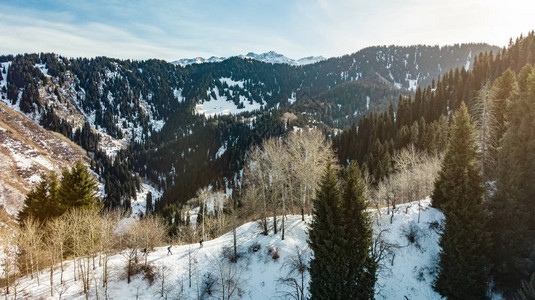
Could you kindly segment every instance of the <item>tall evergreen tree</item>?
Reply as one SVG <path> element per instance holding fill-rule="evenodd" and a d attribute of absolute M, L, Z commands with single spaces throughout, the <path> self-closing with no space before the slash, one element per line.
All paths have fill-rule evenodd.
<path fill-rule="evenodd" d="M 534 124 L 535 116 L 535 70 L 529 65 L 522 69 L 519 75 L 519 93 L 516 99 L 511 99 L 506 115 L 507 128 L 502 140 L 502 144 L 498 156 L 498 173 L 496 183 L 497 192 L 491 203 L 493 238 L 497 246 L 493 257 L 494 263 L 493 275 L 498 286 L 508 292 L 513 291 L 519 287 L 522 280 L 527 280 L 529 275 L 535 272 L 535 266 L 532 255 L 535 251 L 535 224 L 533 220 L 535 213 L 535 162 L 533 155 L 535 151 L 535 128 Z"/>
<path fill-rule="evenodd" d="M 52 173 L 51 175 L 45 176 L 39 184 L 32 190 L 28 193 L 25 199 L 23 209 L 19 212 L 18 217 L 20 222 L 31 216 L 40 221 L 46 221 L 47 219 L 59 216 L 62 212 L 62 207 L 60 206 L 58 194 L 58 185 L 56 173 Z"/>
<path fill-rule="evenodd" d="M 311 249 L 314 253 L 314 257 L 310 263 L 310 291 L 311 299 L 345 299 L 343 288 L 343 273 L 341 269 L 343 265 L 342 233 L 341 222 L 341 199 L 337 184 L 337 179 L 333 167 L 329 164 L 319 186 L 316 197 L 314 200 L 313 219 L 309 232 L 309 244 Z"/>
<path fill-rule="evenodd" d="M 488 253 L 489 235 L 486 231 L 486 214 L 483 207 L 484 193 L 485 193 L 477 150 L 475 128 L 471 121 L 466 105 L 462 102 L 459 110 L 454 114 L 449 143 L 441 170 L 433 192 L 433 204 L 444 210 L 445 218 L 445 226 L 440 241 L 441 248 L 438 277 L 434 287 L 437 292 L 449 299 L 485 299 L 488 280 Z"/>
<path fill-rule="evenodd" d="M 343 214 L 343 232 L 344 242 L 343 247 L 345 267 L 345 271 L 343 283 L 344 292 L 346 299 L 373 299 L 376 276 L 377 264 L 371 255 L 371 249 L 373 241 L 373 234 L 371 222 L 369 215 L 366 211 L 368 203 L 365 190 L 366 188 L 359 168 L 357 162 L 353 161 L 349 167 L 345 170 L 345 177 L 343 195 L 341 205 L 341 211 Z"/>
<path fill-rule="evenodd" d="M 93 207 L 96 205 L 101 205 L 98 201 L 98 197 L 96 194 L 97 183 L 96 181 L 89 172 L 86 166 L 85 167 L 79 159 L 74 166 L 70 170 L 65 169 L 62 174 L 61 184 L 58 192 L 61 204 L 64 208 L 77 207 Z"/>

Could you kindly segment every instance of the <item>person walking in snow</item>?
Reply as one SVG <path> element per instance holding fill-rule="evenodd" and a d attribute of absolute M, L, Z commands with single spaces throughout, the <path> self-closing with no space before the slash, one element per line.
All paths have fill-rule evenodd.
<path fill-rule="evenodd" d="M 170 245 L 167 249 L 168 251 L 167 255 L 172 255 L 171 248 L 173 247 Z"/>
<path fill-rule="evenodd" d="M 200 248 L 204 247 L 203 246 L 203 239 L 201 239 L 200 242 Z"/>
<path fill-rule="evenodd" d="M 142 251 L 142 256 L 148 255 L 147 254 L 147 248 L 144 248 Z"/>

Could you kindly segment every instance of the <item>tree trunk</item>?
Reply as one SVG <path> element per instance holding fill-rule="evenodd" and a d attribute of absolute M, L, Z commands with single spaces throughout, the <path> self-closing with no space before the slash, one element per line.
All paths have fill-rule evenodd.
<path fill-rule="evenodd" d="M 277 205 L 276 207 L 276 202 L 274 199 L 272 210 L 273 208 L 273 220 L 274 234 L 277 234 L 277 224 L 276 211 Z"/>
<path fill-rule="evenodd" d="M 52 261 L 50 267 L 50 296 L 53 297 L 53 268 L 54 264 L 53 253 L 52 255 Z"/>
<path fill-rule="evenodd" d="M 268 235 L 267 218 L 268 213 L 267 212 L 267 201 L 265 189 L 266 188 L 262 187 L 263 195 L 263 220 L 264 230 L 263 234 L 266 235 Z"/>
<path fill-rule="evenodd" d="M 63 243 L 60 243 L 60 274 L 60 283 L 63 284 L 63 270 L 64 272 L 63 263 Z"/>

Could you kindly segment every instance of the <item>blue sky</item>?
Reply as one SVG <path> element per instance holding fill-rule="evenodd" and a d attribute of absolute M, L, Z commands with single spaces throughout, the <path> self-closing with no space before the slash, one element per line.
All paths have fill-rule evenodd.
<path fill-rule="evenodd" d="M 138 0 L 123 1 L 115 0 L 100 1 L 64 0 L 36 1 L 0 0 L 0 54 L 13 54 L 29 52 L 55 52 L 65 56 L 104 56 L 137 59 L 157 58 L 167 60 L 200 56 L 229 56 L 254 52 L 260 53 L 272 50 L 293 58 L 315 55 L 330 57 L 353 53 L 367 46 L 379 45 L 448 44 L 467 42 L 485 42 L 500 46 L 506 45 L 510 37 L 514 38 L 535 28 L 535 1 L 461 0 L 407 0 L 403 1 L 385 0 L 285 0 L 244 0 L 160 1 Z"/>

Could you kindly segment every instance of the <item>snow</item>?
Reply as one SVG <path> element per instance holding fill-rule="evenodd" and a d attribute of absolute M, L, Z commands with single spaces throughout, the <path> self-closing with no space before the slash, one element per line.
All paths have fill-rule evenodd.
<path fill-rule="evenodd" d="M 297 100 L 296 97 L 296 93 L 294 92 L 292 92 L 292 94 L 290 98 L 288 98 L 288 101 L 289 105 L 293 105 L 296 101 Z"/>
<path fill-rule="evenodd" d="M 380 210 L 381 214 L 377 216 L 377 210 L 369 210 L 374 216 L 373 222 L 375 235 L 381 230 L 387 230 L 383 234 L 387 242 L 397 245 L 393 249 L 393 255 L 388 257 L 379 270 L 376 286 L 376 299 L 440 299 L 439 295 L 432 290 L 434 271 L 439 251 L 439 234 L 435 226 L 443 220 L 443 213 L 429 206 L 430 199 L 421 200 L 421 215 L 418 223 L 418 201 L 397 206 L 392 225 L 386 207 Z M 299 249 L 303 251 L 306 258 L 310 258 L 312 254 L 307 244 L 307 232 L 311 219 L 308 215 L 303 223 L 300 216 L 287 216 L 285 240 L 281 240 L 280 234 L 263 236 L 258 222 L 251 222 L 240 226 L 237 230 L 238 252 L 240 256 L 238 263 L 229 266 L 241 272 L 240 280 L 242 289 L 241 299 L 272 299 L 292 290 L 280 283 L 278 279 L 287 274 L 289 270 L 284 263 Z M 205 242 L 202 248 L 198 244 L 175 246 L 171 247 L 172 255 L 167 255 L 167 246 L 157 248 L 148 254 L 148 262 L 159 272 L 165 272 L 166 280 L 163 287 L 171 298 L 195 299 L 202 287 L 203 277 L 210 272 L 214 277 L 219 275 L 218 267 L 227 262 L 220 254 L 233 245 L 233 236 L 231 231 L 221 237 Z M 109 299 L 161 299 L 161 280 L 157 278 L 155 283 L 151 285 L 139 275 L 134 276 L 131 283 L 127 285 L 124 273 L 126 261 L 124 257 L 118 254 L 111 257 L 109 263 L 110 274 Z M 51 297 L 48 282 L 44 274 L 40 286 L 28 277 L 21 279 L 18 288 L 30 298 L 57 299 L 57 292 Z M 81 281 L 73 281 L 73 263 L 68 261 L 64 275 L 66 291 L 61 298 L 65 299 L 84 299 Z M 420 234 L 415 243 L 411 244 L 404 233 L 412 225 Z M 91 275 L 98 283 L 101 279 L 102 269 L 98 265 Z M 191 254 L 192 260 L 192 282 L 189 288 L 188 258 Z M 276 249 L 280 257 L 274 260 L 268 249 Z M 89 298 L 95 298 L 95 285 L 92 284 Z M 305 272 L 305 290 L 308 289 L 309 275 Z M 59 285 L 59 271 L 56 271 L 54 282 Z M 104 298 L 103 289 L 98 285 L 99 297 Z M 254 245 L 261 247 L 256 252 L 252 250 Z M 126 220 L 121 226 L 129 226 Z M 217 293 L 214 298 L 219 298 Z"/>
<path fill-rule="evenodd" d="M 409 90 L 414 91 L 416 91 L 417 87 L 417 81 L 419 80 L 415 79 L 409 79 L 407 80 L 409 83 Z"/>
<path fill-rule="evenodd" d="M 39 64 L 35 64 L 34 67 L 37 68 L 46 76 L 48 75 L 48 69 L 47 69 L 45 64 L 43 64 L 37 63 Z"/>
<path fill-rule="evenodd" d="M 12 62 L 11 61 L 7 62 L 0 63 L 0 72 L 2 72 L 2 80 L 0 80 L 0 92 L 3 97 L 6 94 L 1 92 L 2 88 L 5 87 L 6 87 L 7 90 L 7 76 L 9 71 L 9 67 L 10 67 Z M 6 69 L 6 73 L 4 75 L 3 71 L 4 67 Z"/>
<path fill-rule="evenodd" d="M 261 109 L 262 104 L 256 102 L 250 103 L 248 99 L 244 96 L 240 95 L 240 102 L 245 107 L 239 108 L 232 100 L 228 100 L 226 96 L 220 96 L 219 91 L 216 86 L 212 91 L 215 91 L 216 99 L 212 99 L 196 105 L 195 110 L 196 114 L 203 115 L 207 118 L 212 117 L 219 115 L 240 114 L 238 113 L 249 112 Z M 207 93 L 210 93 L 212 90 L 211 90 Z"/>
<path fill-rule="evenodd" d="M 465 64 L 465 69 L 468 70 L 470 69 L 471 62 L 472 56 L 472 52 L 470 48 L 470 51 L 468 55 L 467 60 Z"/>
<path fill-rule="evenodd" d="M 171 64 L 178 65 L 184 67 L 188 65 L 195 64 L 208 63 L 212 63 L 221 62 L 227 59 L 228 58 L 222 57 L 217 57 L 213 56 L 207 59 L 206 59 L 202 57 L 197 57 L 190 59 L 182 59 L 175 61 L 171 62 Z"/>
<path fill-rule="evenodd" d="M 218 80 L 222 83 L 226 83 L 229 87 L 236 86 L 237 86 L 243 89 L 244 87 L 244 82 L 243 80 L 235 81 L 232 79 L 227 77 L 223 77 Z"/>
<path fill-rule="evenodd" d="M 141 190 L 136 193 L 136 198 L 131 200 L 132 216 L 135 217 L 145 214 L 146 210 L 146 198 L 148 193 L 151 192 L 152 196 L 153 203 L 154 205 L 154 201 L 162 196 L 162 193 L 158 189 L 147 182 L 141 182 Z"/>
<path fill-rule="evenodd" d="M 296 60 L 285 56 L 274 51 L 269 51 L 269 52 L 258 54 L 250 52 L 245 55 L 237 55 L 237 57 L 244 59 L 251 59 L 273 64 L 288 64 L 294 66 L 301 66 L 316 63 L 326 59 L 322 56 L 310 56 L 301 58 Z M 171 62 L 171 64 L 178 65 L 184 67 L 188 65 L 194 64 L 211 63 L 219 63 L 229 58 L 224 57 L 217 57 L 213 56 L 209 58 L 198 57 L 190 59 L 181 59 Z"/>
<path fill-rule="evenodd" d="M 178 100 L 179 103 L 185 101 L 185 97 L 182 96 L 182 93 L 183 89 L 175 89 L 177 88 L 173 89 L 173 93 L 174 97 Z"/>
<path fill-rule="evenodd" d="M 226 151 L 227 150 L 226 143 L 222 145 L 218 150 L 215 156 L 216 159 L 220 158 Z"/>

